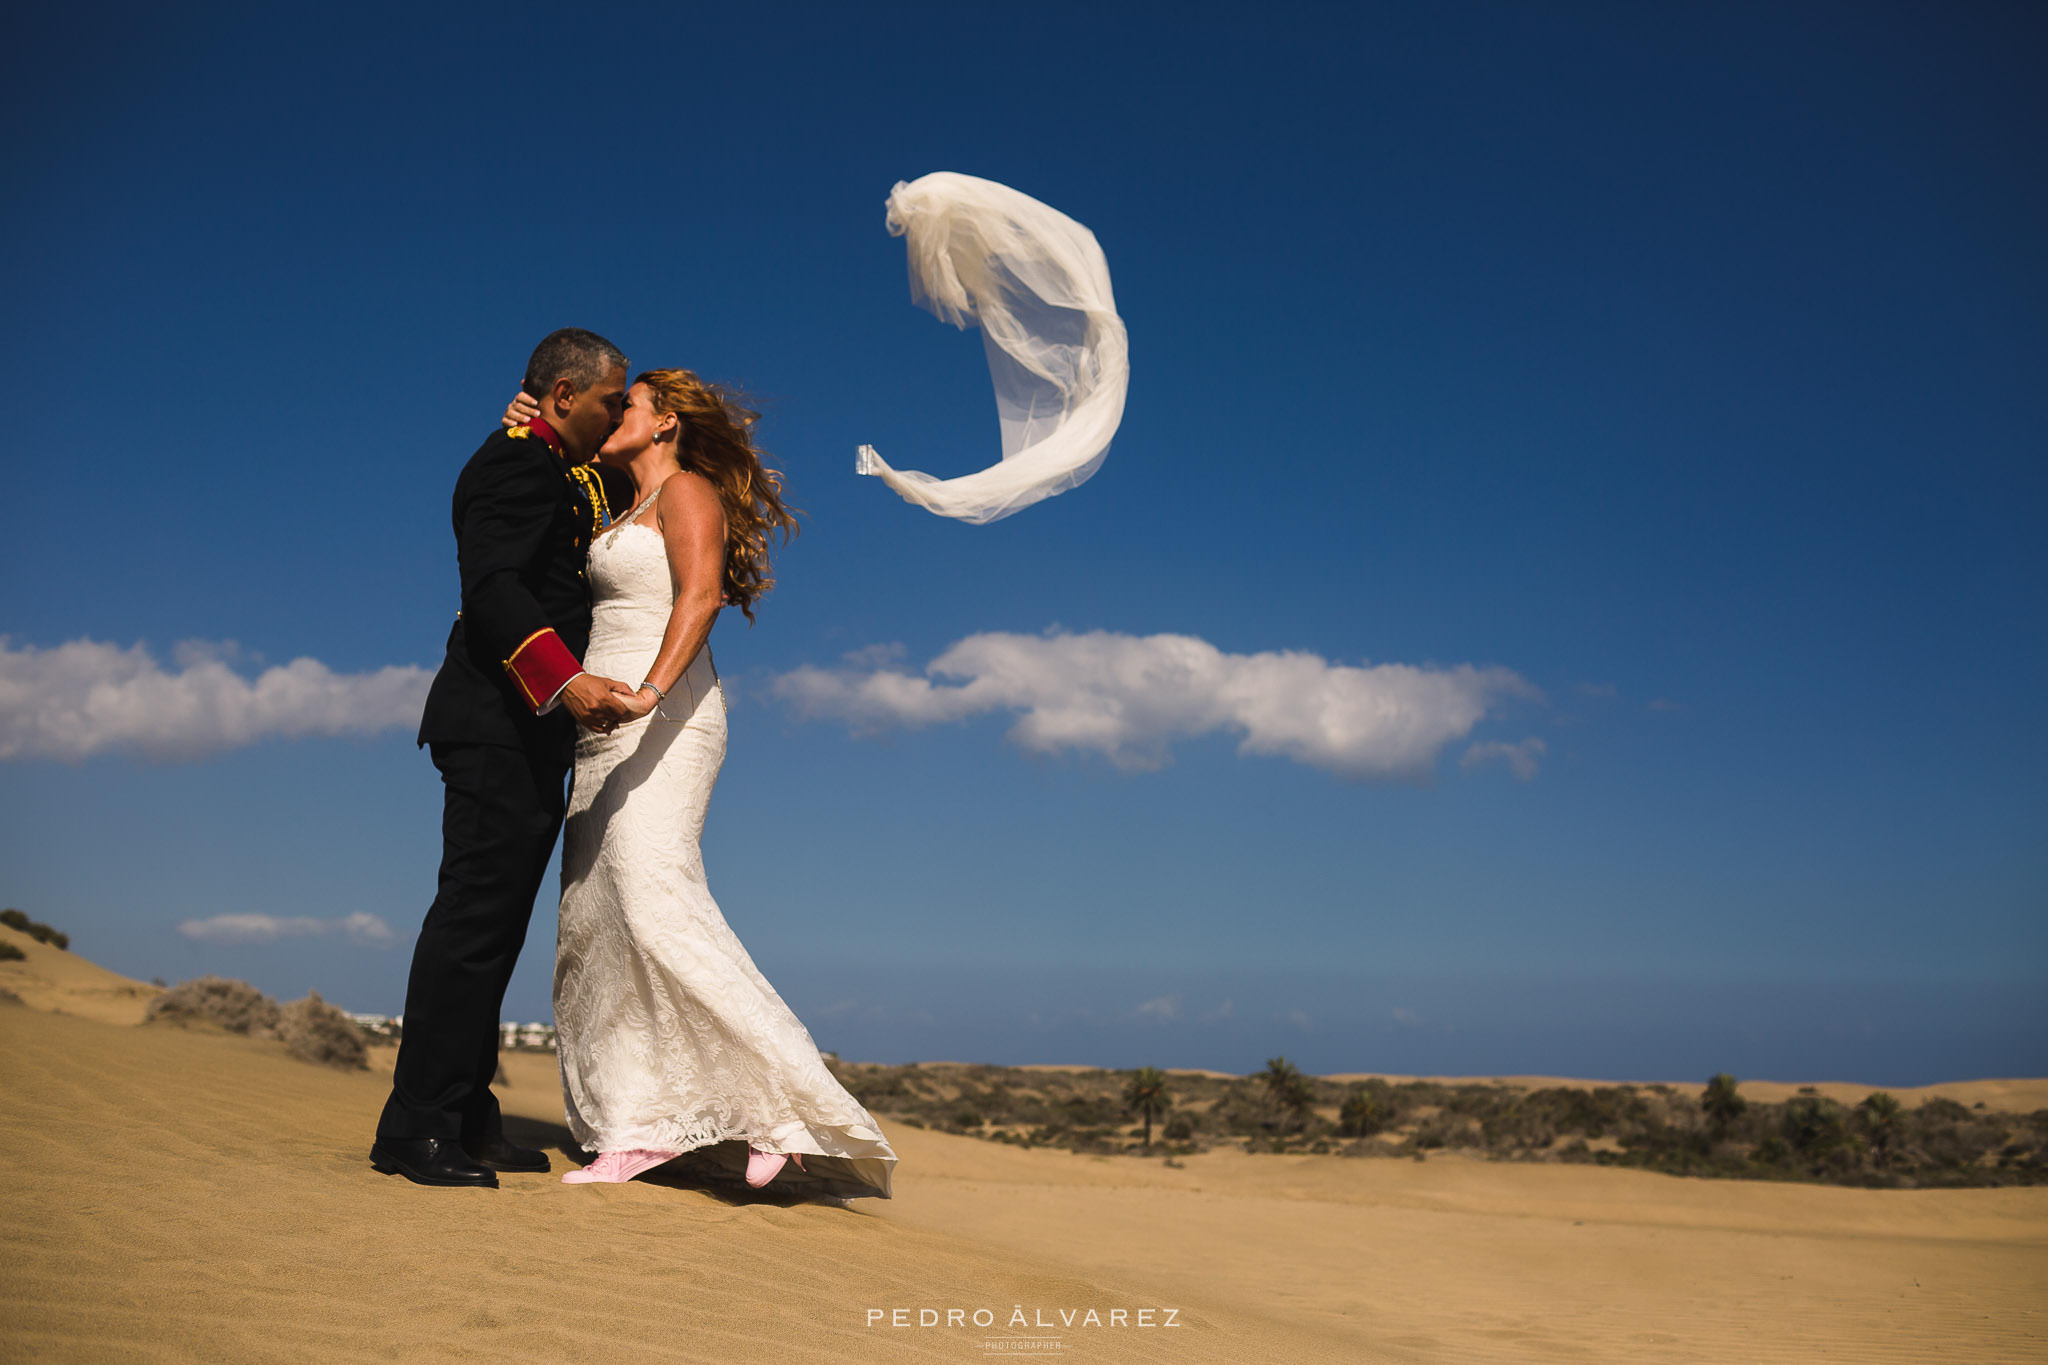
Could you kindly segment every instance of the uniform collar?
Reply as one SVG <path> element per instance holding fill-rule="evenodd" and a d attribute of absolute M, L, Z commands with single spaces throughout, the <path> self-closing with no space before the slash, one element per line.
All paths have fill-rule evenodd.
<path fill-rule="evenodd" d="M 560 436 L 554 428 L 541 417 L 536 416 L 528 423 L 534 434 L 538 436 L 558 455 L 564 454 L 564 447 Z"/>

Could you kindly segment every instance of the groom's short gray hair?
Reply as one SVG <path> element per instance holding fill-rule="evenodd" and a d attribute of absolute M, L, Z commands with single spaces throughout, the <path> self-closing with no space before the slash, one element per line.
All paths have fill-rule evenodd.
<path fill-rule="evenodd" d="M 551 333 L 540 342 L 530 357 L 522 385 L 524 392 L 537 399 L 545 395 L 557 379 L 568 378 L 579 394 L 613 370 L 628 368 L 628 358 L 610 341 L 590 331 L 579 328 L 563 328 Z"/>

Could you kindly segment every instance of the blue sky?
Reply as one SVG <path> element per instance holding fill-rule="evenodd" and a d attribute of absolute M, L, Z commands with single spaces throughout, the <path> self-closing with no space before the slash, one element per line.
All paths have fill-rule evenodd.
<path fill-rule="evenodd" d="M 2048 312 L 2041 13 L 2027 6 L 1464 6 L 1040 8 L 1023 24 L 949 8 L 562 11 L 513 7 L 29 14 L 8 91 L 10 459 L 24 514 L 1 543 L 0 899 L 67 928 L 86 955 L 140 977 L 218 973 L 393 1011 L 438 854 L 438 781 L 406 723 L 337 738 L 227 737 L 167 759 L 134 736 L 77 759 L 25 738 L 50 705 L 50 651 L 81 639 L 112 647 L 79 666 L 241 675 L 306 657 L 347 678 L 436 663 L 456 594 L 447 494 L 546 330 L 593 326 L 634 358 L 744 383 L 764 400 L 763 439 L 807 516 L 752 631 L 736 616 L 713 635 L 734 728 L 705 843 L 712 886 L 735 929 L 823 1046 L 852 1057 L 1255 1067 L 1281 1053 L 1311 1070 L 1834 1077 L 1897 1084 L 2048 1069 L 2048 727 L 2043 724 Z M 1171 762 L 1147 771 L 1006 739 L 1015 712 L 867 733 L 792 708 L 774 680 L 885 643 L 911 673 L 972 635 L 1196 636 L 1227 656 L 1301 650 L 1335 666 L 1500 667 L 1524 682 L 1409 780 L 1356 780 L 1311 761 L 1240 753 L 1232 731 L 1168 736 Z M 940 520 L 852 473 L 856 444 L 942 475 L 986 464 L 998 441 L 981 345 L 909 305 L 902 244 L 882 227 L 890 185 L 936 169 L 1002 180 L 1089 225 L 1106 251 L 1134 362 L 1129 403 L 1110 457 L 1088 485 L 982 528 Z M 553 924 L 550 880 L 506 1012 L 545 1018 Z M 265 943 L 191 939 L 179 925 L 226 914 L 317 921 Z M 1465 755 L 1538 739 L 1531 775 Z"/>

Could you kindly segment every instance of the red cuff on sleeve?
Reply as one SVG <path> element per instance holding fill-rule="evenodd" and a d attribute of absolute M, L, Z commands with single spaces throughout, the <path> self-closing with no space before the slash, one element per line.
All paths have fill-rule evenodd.
<path fill-rule="evenodd" d="M 502 665 L 522 690 L 530 707 L 536 712 L 560 691 L 565 684 L 582 669 L 580 664 L 552 628 L 535 632 L 519 645 Z"/>

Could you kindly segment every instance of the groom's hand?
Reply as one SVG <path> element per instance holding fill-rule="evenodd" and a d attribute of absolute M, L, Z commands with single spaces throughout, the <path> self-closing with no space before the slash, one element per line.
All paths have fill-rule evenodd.
<path fill-rule="evenodd" d="M 620 722 L 634 717 L 620 693 L 629 686 L 617 680 L 585 672 L 575 677 L 563 689 L 562 703 L 571 713 L 579 725 L 600 733 L 608 733 Z"/>

